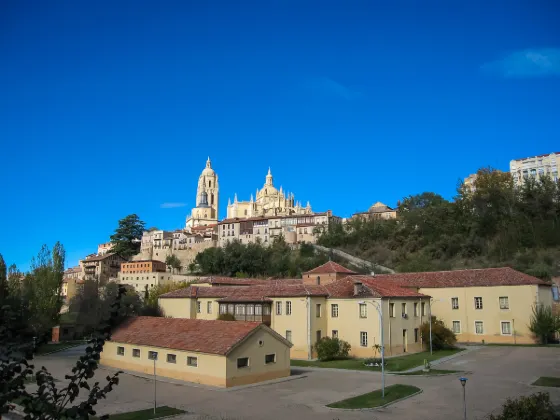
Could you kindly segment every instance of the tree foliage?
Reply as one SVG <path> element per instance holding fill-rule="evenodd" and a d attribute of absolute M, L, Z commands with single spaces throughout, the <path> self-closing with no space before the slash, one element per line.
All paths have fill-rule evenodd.
<path fill-rule="evenodd" d="M 502 412 L 496 415 L 492 414 L 487 417 L 488 420 L 560 420 L 560 415 L 552 404 L 548 393 L 539 392 L 526 396 L 522 396 L 516 399 L 508 398 L 502 407 Z"/>
<path fill-rule="evenodd" d="M 432 325 L 432 346 L 433 350 L 449 349 L 454 348 L 457 341 L 456 335 L 448 328 L 446 327 L 444 322 L 434 316 L 431 317 Z M 430 345 L 430 326 L 429 322 L 424 322 L 421 327 L 421 335 L 425 348 L 429 349 Z"/>
<path fill-rule="evenodd" d="M 374 219 L 370 220 L 352 219 L 346 224 L 333 224 L 319 239 L 319 244 L 329 247 L 343 249 L 350 253 L 400 271 L 425 271 L 509 265 L 521 271 L 546 279 L 557 273 L 555 262 L 560 256 L 560 183 L 545 177 L 539 180 L 531 178 L 520 187 L 515 187 L 510 174 L 485 168 L 478 171 L 473 190 L 460 183 L 455 197 L 451 202 L 437 194 L 428 192 L 406 197 L 398 203 L 396 220 Z"/>
<path fill-rule="evenodd" d="M 324 361 L 347 358 L 351 349 L 351 345 L 347 342 L 338 338 L 332 338 L 327 336 L 322 338 L 315 343 L 314 348 L 317 354 L 318 360 Z"/>
<path fill-rule="evenodd" d="M 128 258 L 139 253 L 140 250 L 141 240 L 144 230 L 145 223 L 135 214 L 131 214 L 122 219 L 119 220 L 117 229 L 113 235 L 111 235 L 110 240 L 113 245 L 113 247 L 111 251 L 119 254 L 125 258 Z"/>
<path fill-rule="evenodd" d="M 286 277 L 296 277 L 309 270 L 328 261 L 327 256 L 315 253 L 314 249 L 303 245 L 299 250 L 293 251 L 283 238 L 279 236 L 268 246 L 264 246 L 260 243 L 243 244 L 237 241 L 230 242 L 223 248 L 209 248 L 198 254 L 195 258 L 195 262 L 189 267 L 191 271 L 197 271 L 203 274 L 221 275 L 234 277 L 240 275 L 251 277 L 263 276 Z"/>
<path fill-rule="evenodd" d="M 149 289 L 147 298 L 144 300 L 141 312 L 142 315 L 153 316 L 163 316 L 161 309 L 158 302 L 159 297 L 163 294 L 177 290 L 188 287 L 191 284 L 188 282 L 182 281 L 180 282 L 175 282 L 171 283 L 159 284 Z"/>
<path fill-rule="evenodd" d="M 529 324 L 529 329 L 535 336 L 541 344 L 548 344 L 550 338 L 553 337 L 555 332 L 560 332 L 560 315 L 553 314 L 551 306 L 535 305 L 532 309 L 532 315 Z"/>
<path fill-rule="evenodd" d="M 180 271 L 182 268 L 182 264 L 180 260 L 175 254 L 171 254 L 166 257 L 166 261 L 165 262 L 168 268 L 171 268 L 174 273 L 176 269 Z"/>

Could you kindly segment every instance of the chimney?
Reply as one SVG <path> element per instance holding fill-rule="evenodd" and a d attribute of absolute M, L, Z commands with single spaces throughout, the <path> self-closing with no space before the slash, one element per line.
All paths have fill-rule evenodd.
<path fill-rule="evenodd" d="M 354 294 L 355 296 L 360 294 L 362 290 L 362 283 L 357 281 L 358 282 L 354 282 Z"/>

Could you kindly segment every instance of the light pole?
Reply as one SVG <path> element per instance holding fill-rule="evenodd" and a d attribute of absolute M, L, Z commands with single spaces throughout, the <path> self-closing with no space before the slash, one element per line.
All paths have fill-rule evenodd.
<path fill-rule="evenodd" d="M 467 420 L 467 416 L 466 399 L 466 394 L 465 387 L 467 380 L 468 379 L 464 377 L 460 377 L 459 379 L 463 388 L 463 402 L 464 416 L 464 420 Z"/>
<path fill-rule="evenodd" d="M 381 342 L 381 353 L 382 375 L 382 397 L 384 400 L 385 394 L 385 385 L 384 364 L 385 366 L 384 359 L 384 337 L 383 320 L 383 316 L 382 309 L 378 302 L 366 301 L 359 301 L 358 304 L 363 304 L 370 303 L 377 311 L 379 315 L 380 326 Z"/>
<path fill-rule="evenodd" d="M 432 335 L 432 314 L 431 310 L 432 302 L 441 301 L 443 300 L 441 299 L 436 299 L 430 298 L 429 301 L 429 325 L 430 345 L 430 355 L 433 355 Z"/>

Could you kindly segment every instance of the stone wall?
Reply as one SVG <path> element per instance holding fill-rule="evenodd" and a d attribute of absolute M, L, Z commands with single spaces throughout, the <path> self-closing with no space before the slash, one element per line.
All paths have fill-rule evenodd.
<path fill-rule="evenodd" d="M 188 265 L 193 262 L 197 254 L 209 248 L 216 247 L 217 245 L 216 241 L 204 241 L 204 242 L 193 244 L 191 248 L 187 249 L 175 250 L 171 248 L 152 249 L 151 252 L 142 252 L 133 257 L 133 261 L 144 260 L 149 260 L 151 259 L 165 262 L 167 256 L 174 255 L 178 257 L 183 267 L 181 271 L 177 274 L 188 274 Z"/>

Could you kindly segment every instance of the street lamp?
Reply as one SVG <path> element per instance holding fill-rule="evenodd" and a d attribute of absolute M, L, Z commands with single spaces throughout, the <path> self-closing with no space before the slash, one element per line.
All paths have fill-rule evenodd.
<path fill-rule="evenodd" d="M 467 380 L 468 379 L 464 377 L 460 377 L 459 379 L 463 388 L 463 402 L 464 416 L 464 420 L 467 420 L 467 416 L 466 399 L 466 394 L 465 387 Z"/>
<path fill-rule="evenodd" d="M 384 359 L 384 339 L 383 320 L 383 316 L 382 309 L 378 302 L 366 301 L 359 301 L 358 304 L 363 304 L 370 303 L 377 311 L 379 315 L 380 326 L 381 342 L 381 353 L 382 375 L 382 397 L 384 400 L 385 394 L 385 385 L 384 364 L 385 366 Z"/>
<path fill-rule="evenodd" d="M 430 345 L 430 354 L 433 355 L 432 336 L 432 316 L 431 307 L 433 302 L 442 301 L 444 300 L 442 299 L 436 299 L 430 298 L 429 303 L 429 325 Z"/>

